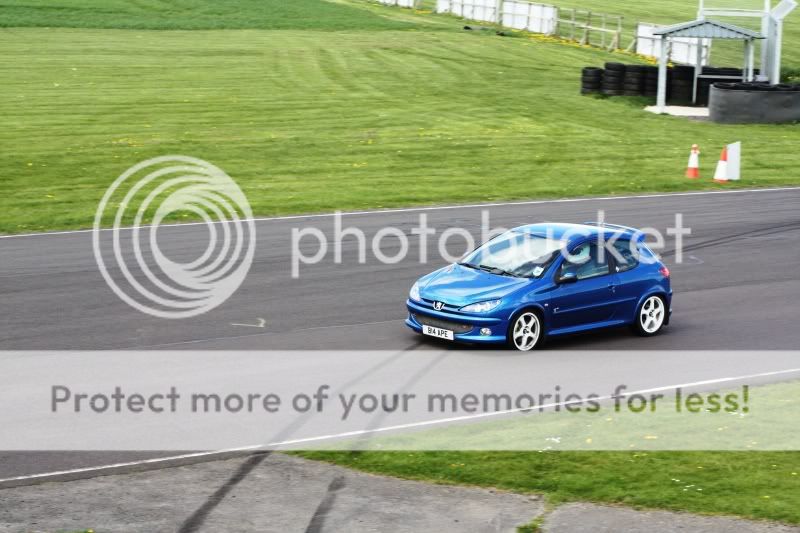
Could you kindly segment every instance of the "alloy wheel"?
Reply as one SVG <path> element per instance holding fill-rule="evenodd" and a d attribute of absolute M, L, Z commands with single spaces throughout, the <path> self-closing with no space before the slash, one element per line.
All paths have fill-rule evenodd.
<path fill-rule="evenodd" d="M 535 313 L 527 312 L 519 316 L 516 320 L 512 333 L 512 338 L 515 348 L 521 351 L 530 351 L 535 347 L 541 334 L 541 327 L 539 318 Z"/>
<path fill-rule="evenodd" d="M 664 304 L 661 298 L 657 296 L 650 296 L 641 307 L 639 319 L 642 330 L 648 334 L 652 334 L 656 332 L 662 327 L 665 316 L 665 311 Z"/>

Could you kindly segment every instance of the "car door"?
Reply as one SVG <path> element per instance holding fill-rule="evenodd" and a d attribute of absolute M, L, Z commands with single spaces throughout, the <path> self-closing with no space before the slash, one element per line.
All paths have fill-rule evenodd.
<path fill-rule="evenodd" d="M 638 268 L 640 263 L 640 252 L 637 242 L 628 240 L 618 240 L 613 243 L 615 253 L 613 268 L 617 277 L 617 287 L 616 291 L 617 305 L 617 314 L 618 318 L 629 321 L 634 319 L 639 300 L 646 291 L 651 282 L 644 268 Z"/>
<path fill-rule="evenodd" d="M 602 253 L 598 245 L 594 243 L 585 243 L 572 250 L 570 258 L 564 258 L 560 267 L 556 269 L 556 280 L 566 273 L 574 273 L 578 280 L 571 283 L 561 283 L 553 290 L 551 298 L 552 320 L 551 327 L 555 329 L 569 328 L 611 320 L 616 311 L 616 276 L 611 270 L 611 259 L 607 253 Z"/>

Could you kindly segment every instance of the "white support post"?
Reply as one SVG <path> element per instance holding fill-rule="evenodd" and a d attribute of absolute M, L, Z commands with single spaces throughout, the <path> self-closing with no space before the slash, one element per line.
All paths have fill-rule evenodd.
<path fill-rule="evenodd" d="M 750 54 L 752 42 L 749 38 L 744 41 L 744 59 L 743 74 L 742 81 L 747 82 L 748 80 L 750 59 Z"/>
<path fill-rule="evenodd" d="M 659 113 L 664 113 L 666 108 L 667 86 L 667 79 L 668 73 L 667 69 L 668 57 L 668 44 L 666 36 L 661 35 L 661 51 L 659 61 L 659 73 L 657 99 L 657 105 Z"/>
<path fill-rule="evenodd" d="M 771 0 L 764 0 L 764 14 L 762 18 L 761 33 L 765 37 L 769 35 L 770 27 L 770 12 L 772 8 L 771 4 Z M 770 74 L 765 72 L 769 63 L 769 52 L 768 39 L 766 39 L 761 42 L 760 66 L 762 75 L 768 75 Z"/>
<path fill-rule="evenodd" d="M 702 72 L 702 66 L 703 42 L 702 38 L 698 38 L 697 41 L 696 58 L 695 62 L 694 77 L 693 88 L 692 101 L 695 105 L 697 102 L 699 77 Z"/>
<path fill-rule="evenodd" d="M 772 61 L 769 62 L 772 72 L 766 73 L 770 78 L 770 83 L 775 84 L 780 83 L 782 46 L 783 20 L 778 20 L 776 23 L 776 31 L 773 40 L 773 54 Z"/>
<path fill-rule="evenodd" d="M 782 45 L 783 21 L 798 5 L 795 0 L 782 0 L 769 14 L 769 19 L 768 30 L 765 34 L 767 37 L 767 44 L 761 48 L 767 48 L 767 63 L 762 66 L 761 74 L 769 78 L 770 83 L 776 84 L 780 82 Z"/>
<path fill-rule="evenodd" d="M 755 43 L 752 39 L 748 42 L 750 43 L 748 56 L 749 60 L 749 64 L 748 77 L 747 81 L 750 82 L 754 80 L 754 76 L 755 52 Z"/>

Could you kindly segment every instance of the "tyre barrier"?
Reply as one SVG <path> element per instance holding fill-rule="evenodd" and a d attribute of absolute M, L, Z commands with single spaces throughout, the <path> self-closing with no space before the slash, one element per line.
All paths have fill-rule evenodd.
<path fill-rule="evenodd" d="M 593 67 L 585 67 L 582 72 L 582 77 L 581 94 L 586 94 L 599 93 L 601 92 L 604 69 Z"/>
<path fill-rule="evenodd" d="M 629 96 L 643 96 L 645 76 L 644 67 L 639 65 L 631 65 L 626 67 L 624 78 L 624 95 Z"/>
<path fill-rule="evenodd" d="M 588 66 L 583 69 L 582 74 L 581 94 L 594 94 L 599 93 L 611 96 L 643 96 L 651 98 L 657 97 L 658 89 L 659 67 L 650 65 L 630 65 L 614 62 L 606 62 L 603 68 Z M 681 105 L 691 105 L 693 97 L 694 75 L 694 67 L 681 65 L 668 68 L 667 93 L 667 101 L 672 104 Z M 740 77 L 744 74 L 741 68 L 718 67 L 703 67 L 702 74 L 706 76 L 719 76 L 723 78 L 700 78 L 698 82 L 697 105 L 704 106 L 708 104 L 712 85 L 732 81 L 723 77 Z M 750 90 L 771 91 L 775 89 L 765 88 L 761 85 Z"/>
<path fill-rule="evenodd" d="M 645 76 L 644 83 L 643 95 L 649 97 L 653 97 L 657 96 L 659 72 L 658 67 L 650 66 L 646 66 L 644 69 Z"/>
<path fill-rule="evenodd" d="M 654 95 L 657 90 L 658 68 L 641 65 L 628 65 L 616 62 L 606 62 L 603 68 L 589 66 L 582 69 L 581 94 L 599 93 L 609 96 L 641 96 L 650 92 Z"/>
<path fill-rule="evenodd" d="M 800 121 L 800 85 L 785 84 L 773 85 L 762 83 L 715 83 L 710 90 L 709 112 L 711 121 L 719 123 L 732 124 L 738 124 L 759 123 L 766 124 L 796 122 Z"/>

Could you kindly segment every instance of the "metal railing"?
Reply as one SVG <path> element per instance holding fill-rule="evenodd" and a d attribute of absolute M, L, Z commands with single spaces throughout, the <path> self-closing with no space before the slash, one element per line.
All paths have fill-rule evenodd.
<path fill-rule="evenodd" d="M 382 4 L 395 6 L 407 8 L 418 8 L 422 1 L 423 0 L 375 0 Z"/>
<path fill-rule="evenodd" d="M 523 29 L 537 33 L 556 35 L 562 38 L 578 42 L 583 45 L 597 46 L 609 50 L 620 49 L 622 45 L 624 16 L 594 11 L 560 7 L 523 0 L 436 0 L 436 11 L 440 13 L 448 13 L 469 19 L 496 23 L 515 29 Z"/>
<path fill-rule="evenodd" d="M 558 15 L 557 33 L 560 37 L 579 42 L 583 45 L 594 45 L 610 50 L 618 49 L 622 40 L 623 22 L 622 16 L 569 8 L 559 8 Z"/>

